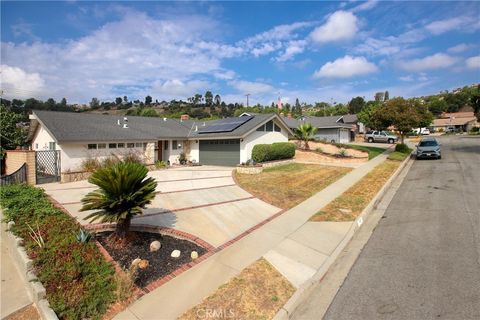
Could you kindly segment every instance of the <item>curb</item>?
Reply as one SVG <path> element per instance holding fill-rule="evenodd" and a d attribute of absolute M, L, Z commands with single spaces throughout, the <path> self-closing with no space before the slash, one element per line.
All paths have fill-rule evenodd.
<path fill-rule="evenodd" d="M 4 236 L 2 237 L 2 241 L 4 241 L 12 254 L 10 255 L 15 265 L 20 272 L 23 280 L 30 296 L 35 304 L 42 320 L 58 320 L 58 317 L 50 306 L 46 298 L 46 290 L 42 284 L 38 280 L 32 269 L 33 269 L 33 261 L 28 256 L 23 245 L 23 239 L 16 236 L 9 231 L 8 225 L 2 223 L 5 228 Z M 3 213 L 0 208 L 2 214 L 2 218 L 4 218 Z"/>
<path fill-rule="evenodd" d="M 410 161 L 412 161 L 412 157 L 408 156 L 400 165 L 391 177 L 387 181 L 380 190 L 365 208 L 357 218 L 352 226 L 346 234 L 341 242 L 337 246 L 333 252 L 321 267 L 310 279 L 303 283 L 286 303 L 276 314 L 273 319 L 276 320 L 284 320 L 289 319 L 289 316 L 293 313 L 310 289 L 319 281 L 321 281 L 326 274 L 330 267 L 336 260 L 340 254 L 348 244 L 356 232 L 363 224 L 364 220 L 375 208 L 379 203 L 392 183 L 405 168 Z"/>

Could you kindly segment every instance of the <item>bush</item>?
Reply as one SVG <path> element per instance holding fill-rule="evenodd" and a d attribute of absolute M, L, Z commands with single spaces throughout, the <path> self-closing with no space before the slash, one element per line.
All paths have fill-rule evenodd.
<path fill-rule="evenodd" d="M 480 131 L 480 127 L 474 127 L 472 128 L 471 128 L 470 132 L 472 133 L 476 133 Z"/>
<path fill-rule="evenodd" d="M 293 158 L 295 154 L 295 144 L 286 142 L 280 142 L 282 143 L 265 144 L 261 144 L 255 145 L 252 151 L 252 158 L 254 161 L 259 163 L 262 162 Z"/>
<path fill-rule="evenodd" d="M 46 289 L 48 302 L 60 319 L 100 319 L 108 307 L 115 299 L 114 293 L 116 285 L 114 281 L 114 269 L 102 256 L 94 242 L 79 243 L 75 237 L 81 229 L 74 219 L 52 205 L 41 189 L 23 185 L 2 186 L 0 190 L 0 202 L 7 220 L 16 222 L 11 231 L 16 235 L 24 239 L 24 245 L 28 255 L 33 261 L 35 274 Z M 41 246 L 35 241 L 34 236 L 40 237 L 45 244 Z M 35 235 L 32 234 L 30 227 L 34 230 Z"/>
<path fill-rule="evenodd" d="M 155 167 L 158 169 L 164 168 L 167 167 L 167 163 L 165 161 L 157 160 L 155 163 Z"/>
<path fill-rule="evenodd" d="M 411 151 L 411 149 L 405 144 L 397 144 L 395 148 L 396 153 L 397 152 L 404 153 L 410 153 Z"/>

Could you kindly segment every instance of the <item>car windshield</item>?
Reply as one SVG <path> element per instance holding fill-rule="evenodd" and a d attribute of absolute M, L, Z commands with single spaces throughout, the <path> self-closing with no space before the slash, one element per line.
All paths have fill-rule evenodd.
<path fill-rule="evenodd" d="M 434 140 L 428 140 L 426 141 L 421 141 L 419 145 L 421 147 L 429 147 L 436 146 L 438 145 L 436 141 Z"/>

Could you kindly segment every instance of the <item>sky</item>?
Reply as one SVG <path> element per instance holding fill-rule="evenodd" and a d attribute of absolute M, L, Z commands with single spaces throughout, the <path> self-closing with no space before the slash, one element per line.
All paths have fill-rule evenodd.
<path fill-rule="evenodd" d="M 71 103 L 88 103 L 93 96 L 103 101 L 126 95 L 130 100 L 143 99 L 147 94 L 158 100 L 184 99 L 209 90 L 221 96 L 223 101 L 245 103 L 247 93 L 251 104 L 269 104 L 278 100 L 293 103 L 297 97 L 302 102 L 348 102 L 352 97 L 362 96 L 370 101 L 376 92 L 389 90 L 390 96 L 408 97 L 434 94 L 440 91 L 480 82 L 480 2 L 361 1 L 316 1 L 222 2 L 212 1 L 190 2 L 133 2 L 53 1 L 47 2 L 1 1 L 1 88 L 5 98 L 66 98 Z"/>

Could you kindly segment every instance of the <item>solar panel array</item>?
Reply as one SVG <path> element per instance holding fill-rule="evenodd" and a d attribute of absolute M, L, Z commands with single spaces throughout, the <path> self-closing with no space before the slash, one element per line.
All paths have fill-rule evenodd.
<path fill-rule="evenodd" d="M 253 116 L 242 116 L 244 117 L 232 118 L 227 118 L 214 121 L 210 123 L 205 127 L 199 128 L 198 132 L 199 134 L 206 133 L 231 132 L 239 127 L 253 118 Z"/>

